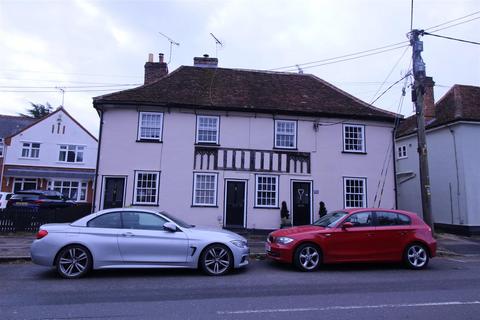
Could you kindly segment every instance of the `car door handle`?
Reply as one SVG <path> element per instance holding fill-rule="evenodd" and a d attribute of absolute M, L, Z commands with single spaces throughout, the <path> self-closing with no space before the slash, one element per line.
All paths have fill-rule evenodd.
<path fill-rule="evenodd" d="M 126 232 L 122 234 L 122 236 L 127 237 L 133 237 L 134 235 L 134 234 L 130 232 Z"/>
<path fill-rule="evenodd" d="M 407 235 L 407 232 L 406 231 L 402 231 L 398 233 L 400 233 L 400 235 Z"/>
<path fill-rule="evenodd" d="M 367 236 L 370 237 L 374 236 L 374 233 L 368 233 Z"/>

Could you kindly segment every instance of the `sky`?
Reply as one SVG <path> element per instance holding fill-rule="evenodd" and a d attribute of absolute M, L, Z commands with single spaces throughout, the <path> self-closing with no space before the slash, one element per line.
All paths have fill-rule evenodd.
<path fill-rule="evenodd" d="M 98 136 L 99 118 L 92 104 L 92 97 L 138 86 L 143 83 L 144 65 L 150 53 L 164 53 L 170 72 L 182 65 L 193 65 L 193 57 L 205 54 L 218 58 L 220 67 L 298 72 L 297 64 L 306 73 L 313 74 L 370 104 L 390 86 L 403 77 L 410 70 L 411 52 L 407 37 L 411 24 L 411 0 L 259 0 L 255 1 L 225 0 L 198 1 L 108 0 L 0 0 L 0 114 L 15 115 L 26 111 L 31 102 L 44 104 L 48 102 L 54 107 L 62 105 L 93 134 Z M 435 100 L 439 99 L 454 83 L 480 86 L 480 46 L 425 35 L 423 57 L 428 75 L 436 81 Z M 440 35 L 480 42 L 480 0 L 413 0 L 413 29 L 423 29 Z M 374 102 L 374 106 L 408 116 L 413 112 L 409 88 L 401 104 L 403 80 Z M 386 46 L 390 47 L 360 54 L 369 56 L 359 57 L 352 54 Z M 179 43 L 171 48 L 169 40 L 160 33 Z M 222 42 L 222 46 L 217 46 L 211 32 Z"/>

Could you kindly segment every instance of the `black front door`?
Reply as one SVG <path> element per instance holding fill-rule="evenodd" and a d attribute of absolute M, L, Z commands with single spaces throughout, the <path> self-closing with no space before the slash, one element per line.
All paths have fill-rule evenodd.
<path fill-rule="evenodd" d="M 237 227 L 244 228 L 245 208 L 245 181 L 226 181 L 226 210 L 225 227 Z"/>
<path fill-rule="evenodd" d="M 105 178 L 105 183 L 104 200 L 103 209 L 114 208 L 119 208 L 123 207 L 123 203 L 125 178 L 109 178 Z"/>
<path fill-rule="evenodd" d="M 295 226 L 311 224 L 311 182 L 292 182 L 292 196 L 293 200 L 292 211 L 293 225 Z"/>

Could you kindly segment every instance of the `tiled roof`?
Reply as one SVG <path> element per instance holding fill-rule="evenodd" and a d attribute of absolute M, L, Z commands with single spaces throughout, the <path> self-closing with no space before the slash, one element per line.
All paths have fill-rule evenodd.
<path fill-rule="evenodd" d="M 21 130 L 32 123 L 36 121 L 37 119 L 27 117 L 19 116 L 0 115 L 0 138 L 4 138 L 12 135 Z"/>
<path fill-rule="evenodd" d="M 435 118 L 426 124 L 426 129 L 432 128 L 454 122 L 459 121 L 480 121 L 480 87 L 455 84 L 435 105 Z M 400 125 L 398 126 L 396 136 L 399 137 L 405 136 L 416 132 L 416 116 L 411 116 L 401 121 Z"/>
<path fill-rule="evenodd" d="M 328 83 L 312 75 L 276 72 L 219 68 L 205 68 L 186 66 L 182 66 L 175 71 L 155 82 L 132 89 L 101 96 L 94 98 L 94 105 L 98 108 L 105 104 L 125 104 L 157 106 L 161 105 L 177 107 L 256 112 L 287 114 L 361 118 L 389 121 L 394 121 L 396 114 L 372 106 L 356 98 Z"/>

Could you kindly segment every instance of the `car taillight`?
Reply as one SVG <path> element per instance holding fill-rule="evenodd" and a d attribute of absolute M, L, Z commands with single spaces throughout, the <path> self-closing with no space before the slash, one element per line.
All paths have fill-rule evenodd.
<path fill-rule="evenodd" d="M 48 231 L 44 230 L 39 230 L 37 234 L 36 235 L 36 239 L 41 239 L 48 235 Z"/>
<path fill-rule="evenodd" d="M 33 203 L 36 204 L 41 204 L 45 202 L 44 200 L 34 200 Z"/>

